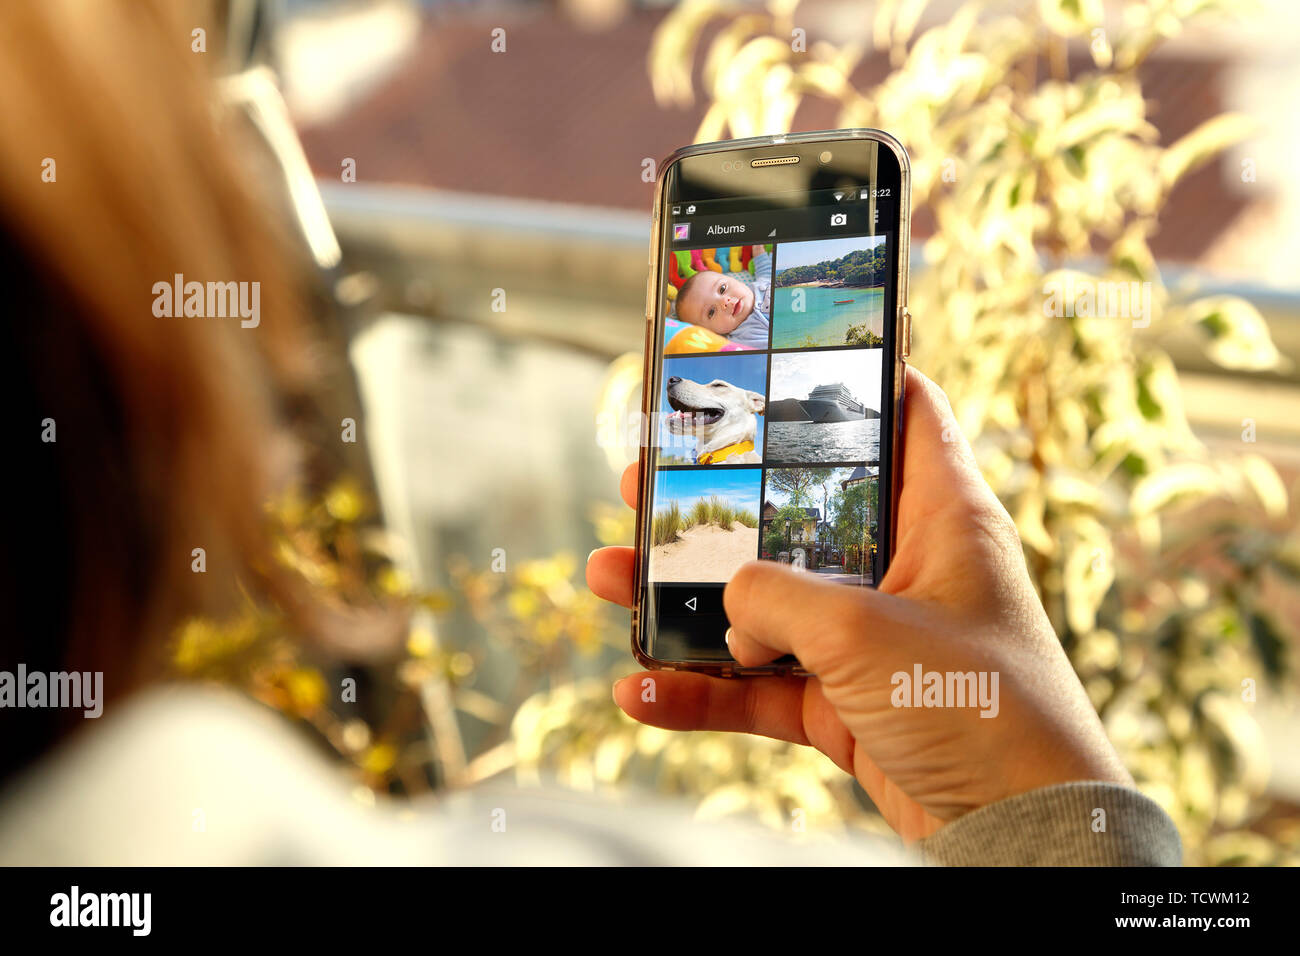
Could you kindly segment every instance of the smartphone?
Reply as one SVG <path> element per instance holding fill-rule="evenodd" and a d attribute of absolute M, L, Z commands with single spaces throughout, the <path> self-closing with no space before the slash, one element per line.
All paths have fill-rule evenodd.
<path fill-rule="evenodd" d="M 879 130 L 853 129 L 752 138 L 690 146 L 673 153 L 658 170 L 653 214 L 644 377 L 632 649 L 642 666 L 733 676 L 806 673 L 792 657 L 754 668 L 740 667 L 727 650 L 723 589 L 740 565 L 756 559 L 776 561 L 847 587 L 873 587 L 883 578 L 893 552 L 900 475 L 904 370 L 910 349 L 911 320 L 907 308 L 910 178 L 909 158 L 898 140 Z"/>

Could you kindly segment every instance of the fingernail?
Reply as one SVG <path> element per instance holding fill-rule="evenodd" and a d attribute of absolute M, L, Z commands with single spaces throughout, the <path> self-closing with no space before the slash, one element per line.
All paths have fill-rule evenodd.
<path fill-rule="evenodd" d="M 731 649 L 732 637 L 732 628 L 728 627 L 725 633 L 725 639 L 727 646 L 729 650 Z"/>
<path fill-rule="evenodd" d="M 612 698 L 617 705 L 617 688 L 620 681 L 615 681 L 612 687 Z"/>
<path fill-rule="evenodd" d="M 587 563 L 589 563 L 592 557 L 601 548 L 594 548 L 589 554 L 587 559 Z"/>

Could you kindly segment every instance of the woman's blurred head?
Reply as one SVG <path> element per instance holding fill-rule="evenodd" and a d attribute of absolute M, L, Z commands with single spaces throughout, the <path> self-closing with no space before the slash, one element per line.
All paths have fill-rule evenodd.
<path fill-rule="evenodd" d="M 224 118 L 212 93 L 213 23 L 192 16 L 195 5 L 135 0 L 43 0 L 0 4 L 0 295 L 10 332 L 1 359 L 11 446 L 4 541 L 0 551 L 0 669 L 101 671 L 110 701 L 160 671 L 164 638 L 183 615 L 221 609 L 243 569 L 267 573 L 261 505 L 272 481 L 275 399 L 306 382 L 300 298 L 286 249 L 258 196 L 260 184 L 234 161 L 237 127 Z M 155 284 L 185 281 L 259 283 L 261 321 L 243 328 L 239 318 L 154 313 Z M 0 711 L 0 776 L 47 746 L 60 719 L 51 712 Z M 208 54 L 192 50 L 194 28 L 208 29 Z M 197 548 L 204 549 L 207 573 L 191 570 Z"/>

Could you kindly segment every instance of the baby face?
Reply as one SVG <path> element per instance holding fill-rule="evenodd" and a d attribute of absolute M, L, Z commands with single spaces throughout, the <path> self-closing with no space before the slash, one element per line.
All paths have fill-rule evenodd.
<path fill-rule="evenodd" d="M 752 312 L 755 301 L 754 292 L 746 283 L 718 272 L 706 271 L 693 278 L 689 290 L 677 303 L 677 316 L 684 321 L 704 327 L 720 335 L 725 335 L 735 330 Z"/>

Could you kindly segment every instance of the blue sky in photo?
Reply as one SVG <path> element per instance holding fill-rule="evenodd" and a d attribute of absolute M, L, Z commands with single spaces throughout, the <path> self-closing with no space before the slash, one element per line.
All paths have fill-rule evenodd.
<path fill-rule="evenodd" d="M 769 479 L 766 496 L 767 500 L 778 509 L 789 503 L 790 495 L 773 487 L 770 480 L 772 473 L 782 469 L 769 469 L 768 474 Z M 832 469 L 833 473 L 826 483 L 826 489 L 832 499 L 839 490 L 839 482 L 848 479 L 854 469 L 850 467 Z M 809 491 L 812 501 L 806 507 L 816 507 L 820 513 L 823 507 L 823 490 L 820 484 L 813 487 Z"/>
<path fill-rule="evenodd" d="M 777 247 L 775 256 L 777 273 L 789 268 L 836 260 L 854 251 L 872 249 L 884 242 L 885 237 L 881 235 L 872 237 L 841 238 L 792 243 L 782 243 Z"/>
<path fill-rule="evenodd" d="M 770 400 L 774 402 L 785 398 L 806 399 L 813 388 L 824 384 L 843 383 L 863 405 L 879 411 L 881 399 L 881 348 L 816 351 L 797 353 L 780 353 L 772 355 Z"/>
<path fill-rule="evenodd" d="M 761 469 L 757 467 L 741 469 L 704 467 L 699 469 L 658 471 L 655 495 L 656 511 L 666 506 L 675 499 L 682 511 L 686 511 L 693 507 L 698 500 L 718 496 L 736 507 L 753 511 L 756 516 L 760 508 L 761 480 Z"/>
<path fill-rule="evenodd" d="M 668 378 L 674 376 L 692 380 L 701 384 L 707 384 L 715 379 L 720 379 L 742 388 L 765 394 L 766 370 L 766 356 L 761 354 L 750 355 L 734 352 L 685 357 L 667 357 L 664 363 L 663 386 L 661 392 L 661 404 L 667 408 L 666 383 Z"/>

